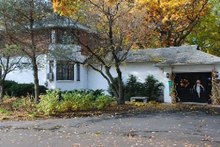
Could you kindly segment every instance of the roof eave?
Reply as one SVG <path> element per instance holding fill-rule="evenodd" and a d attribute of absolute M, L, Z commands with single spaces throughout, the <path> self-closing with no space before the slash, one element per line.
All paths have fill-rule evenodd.
<path fill-rule="evenodd" d="M 172 64 L 159 64 L 161 63 L 154 65 L 158 67 L 163 67 L 176 66 L 185 66 L 190 65 L 188 66 L 193 65 L 214 65 L 219 64 L 220 66 L 220 62 L 212 62 L 208 63 L 186 63 Z"/>

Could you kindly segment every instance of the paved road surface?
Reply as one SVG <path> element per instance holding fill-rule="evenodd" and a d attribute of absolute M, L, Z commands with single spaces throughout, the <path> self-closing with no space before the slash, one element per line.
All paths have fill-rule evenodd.
<path fill-rule="evenodd" d="M 95 147 L 136 147 L 147 146 L 165 147 L 169 146 L 186 147 L 203 147 L 201 146 L 210 147 L 220 147 L 220 116 L 213 116 L 198 112 L 187 112 L 183 113 L 140 114 L 127 116 L 105 116 L 81 118 L 61 119 L 40 120 L 34 121 L 9 121 L 0 123 L 0 147 L 88 147 L 86 146 Z"/>

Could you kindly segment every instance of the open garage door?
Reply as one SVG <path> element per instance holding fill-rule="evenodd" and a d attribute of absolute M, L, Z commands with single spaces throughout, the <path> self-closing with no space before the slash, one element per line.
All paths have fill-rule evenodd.
<path fill-rule="evenodd" d="M 200 72 L 198 73 L 175 73 L 176 77 L 175 76 L 175 81 L 177 93 L 178 99 L 179 97 L 180 102 L 192 102 L 205 103 L 209 103 L 210 101 L 211 90 L 212 86 L 211 81 L 211 72 Z"/>

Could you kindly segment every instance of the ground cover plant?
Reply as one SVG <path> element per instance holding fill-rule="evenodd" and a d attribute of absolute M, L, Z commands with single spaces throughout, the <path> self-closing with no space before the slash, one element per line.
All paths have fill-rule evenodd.
<path fill-rule="evenodd" d="M 65 113 L 77 112 L 100 111 L 106 109 L 112 103 L 114 99 L 110 96 L 109 95 L 105 95 L 102 90 L 78 90 L 62 92 L 58 90 L 48 90 L 47 93 L 40 96 L 40 102 L 37 104 L 35 103 L 30 95 L 23 97 L 15 97 L 5 96 L 2 103 L 0 103 L 0 119 L 5 119 L 14 117 L 18 119 L 29 119 L 54 115 L 61 115 Z"/>
<path fill-rule="evenodd" d="M 75 111 L 80 110 L 78 111 L 87 110 L 101 110 L 106 108 L 106 107 L 110 105 L 113 100 L 113 98 L 107 95 L 103 94 L 103 92 L 99 90 L 93 91 L 92 90 L 88 91 L 84 90 L 85 91 L 80 91 L 78 90 L 66 92 L 62 92 L 58 90 L 54 90 L 56 91 L 49 91 L 44 95 L 41 96 L 41 100 L 39 104 L 37 106 L 38 110 L 42 112 L 47 115 L 63 113 L 64 112 Z"/>
<path fill-rule="evenodd" d="M 57 117 L 61 118 L 93 116 L 96 115 L 135 115 L 138 113 L 167 113 L 191 111 L 199 111 L 215 115 L 220 115 L 220 108 L 216 107 L 212 107 L 212 105 L 188 105 L 179 103 L 177 104 L 173 104 L 159 103 L 155 101 L 151 101 L 147 103 L 137 102 L 127 102 L 123 105 L 117 105 L 116 100 L 112 97 L 103 93 L 103 90 L 82 90 L 66 91 L 62 92 L 58 90 L 50 90 L 45 94 L 40 95 L 40 103 L 36 104 L 30 95 L 26 96 L 18 97 L 5 96 L 3 100 L 0 104 L 0 120 L 23 120 L 44 119 Z"/>
<path fill-rule="evenodd" d="M 206 113 L 212 115 L 220 115 L 220 107 L 214 107 L 211 105 L 200 105 L 180 104 L 182 103 L 175 104 L 157 103 L 159 102 L 152 101 L 148 103 L 136 102 L 126 102 L 125 105 L 119 105 L 113 100 L 107 98 L 101 94 L 99 99 L 92 100 L 94 105 L 88 104 L 88 99 L 90 100 L 91 96 L 86 96 L 80 100 L 80 102 L 84 101 L 84 103 L 77 106 L 77 105 L 67 101 L 68 97 L 66 94 L 65 100 L 61 100 L 60 103 L 54 96 L 52 99 L 46 98 L 42 103 L 36 104 L 31 100 L 27 97 L 17 98 L 4 98 L 2 103 L 0 105 L 0 121 L 7 120 L 34 120 L 38 119 L 59 118 L 84 117 L 90 116 L 108 115 L 112 116 L 119 115 L 136 115 L 142 113 L 147 114 L 168 113 L 166 114 L 173 113 L 196 112 Z M 55 92 L 51 92 L 50 95 L 54 95 Z M 50 101 L 48 105 L 46 105 L 46 101 Z M 69 99 L 74 99 L 73 97 Z"/>

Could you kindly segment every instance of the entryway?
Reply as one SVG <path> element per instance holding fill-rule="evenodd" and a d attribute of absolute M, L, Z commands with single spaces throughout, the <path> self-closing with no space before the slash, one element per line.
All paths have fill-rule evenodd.
<path fill-rule="evenodd" d="M 211 72 L 195 72 L 193 73 L 175 73 L 175 82 L 176 86 L 177 96 L 178 97 L 180 102 L 190 102 L 205 103 L 209 103 L 210 101 L 211 90 L 212 86 L 211 81 Z M 198 86 L 200 88 L 195 88 L 197 87 L 195 84 L 198 83 L 196 84 L 200 83 L 201 85 L 202 86 Z"/>

